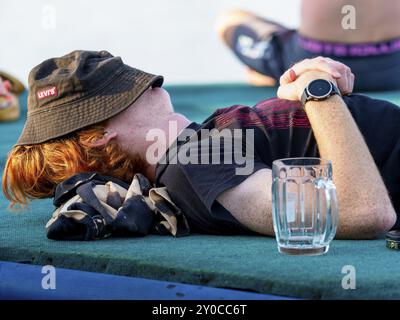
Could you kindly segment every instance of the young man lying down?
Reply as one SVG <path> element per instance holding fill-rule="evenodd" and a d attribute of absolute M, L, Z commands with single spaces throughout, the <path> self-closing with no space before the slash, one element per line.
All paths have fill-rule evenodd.
<path fill-rule="evenodd" d="M 337 189 L 340 219 L 337 238 L 374 238 L 399 225 L 395 215 L 400 213 L 400 108 L 388 102 L 352 94 L 354 76 L 346 65 L 321 57 L 299 62 L 282 75 L 276 98 L 263 101 L 252 107 L 238 105 L 218 110 L 200 124 L 191 121 L 181 114 L 175 113 L 167 91 L 161 88 L 163 78 L 124 65 L 121 59 L 106 52 L 75 51 L 63 57 L 46 60 L 31 71 L 29 78 L 28 116 L 21 136 L 9 154 L 3 177 L 3 192 L 12 203 L 26 204 L 29 199 L 52 197 L 57 185 L 74 174 L 93 171 L 120 179 L 130 184 L 135 173 L 141 173 L 158 186 L 165 186 L 172 200 L 184 213 L 192 231 L 214 234 L 253 234 L 274 235 L 271 210 L 271 164 L 276 159 L 292 157 L 319 157 L 331 160 L 333 165 L 333 179 Z M 200 140 L 204 129 L 230 130 L 239 129 L 243 132 L 238 145 L 245 148 L 244 153 L 251 151 L 253 162 L 244 166 L 236 161 L 201 163 L 176 161 L 180 150 L 201 151 L 201 144 L 192 141 L 193 136 Z M 217 148 L 221 155 L 235 155 L 235 150 L 221 143 Z M 329 97 L 319 101 L 312 85 Z M 311 96 L 300 99 L 307 88 Z M 249 135 L 249 129 L 254 141 L 246 140 Z"/>

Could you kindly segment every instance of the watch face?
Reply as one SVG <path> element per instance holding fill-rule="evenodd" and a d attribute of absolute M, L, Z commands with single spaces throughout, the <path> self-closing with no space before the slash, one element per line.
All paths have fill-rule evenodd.
<path fill-rule="evenodd" d="M 332 89 L 332 85 L 329 81 L 321 79 L 320 79 L 312 81 L 309 85 L 308 84 L 307 90 L 310 96 L 314 97 L 315 98 L 324 98 L 328 96 L 331 93 Z"/>

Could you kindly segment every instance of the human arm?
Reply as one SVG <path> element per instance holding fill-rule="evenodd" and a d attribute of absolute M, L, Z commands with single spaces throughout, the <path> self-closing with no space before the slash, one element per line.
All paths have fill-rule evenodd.
<path fill-rule="evenodd" d="M 388 230 L 394 224 L 396 216 L 383 181 L 365 142 L 356 124 L 343 100 L 338 96 L 333 96 L 327 100 L 316 102 L 308 102 L 305 109 L 312 127 L 317 142 L 321 157 L 332 160 L 333 168 L 333 179 L 338 191 L 340 221 L 337 236 L 341 238 L 372 238 Z M 271 188 L 272 177 L 270 169 L 264 169 L 255 173 L 239 185 L 222 193 L 217 199 L 226 208 L 243 224 L 255 231 L 267 235 L 273 235 L 272 221 Z M 335 64 L 332 66 L 330 60 L 326 61 L 319 58 L 304 62 L 293 67 L 299 77 L 291 79 L 289 71 L 283 75 L 282 84 L 278 92 L 278 97 L 298 101 L 304 89 L 311 80 L 324 78 L 337 83 L 342 92 L 352 92 L 353 77 L 347 67 Z"/>
<path fill-rule="evenodd" d="M 310 101 L 306 103 L 305 109 L 316 139 L 321 157 L 332 161 L 333 169 L 333 180 L 336 186 L 339 200 L 339 226 L 337 234 L 338 238 L 372 238 L 390 229 L 396 221 L 396 214 L 394 210 L 386 188 L 378 169 L 362 135 L 342 98 L 337 95 L 332 95 L 329 99 L 322 101 Z M 341 91 L 351 92 L 354 79 L 349 68 L 330 59 L 319 58 L 311 60 L 304 61 L 292 67 L 298 78 L 292 82 L 285 73 L 281 80 L 281 86 L 278 91 L 278 97 L 285 99 L 299 100 L 306 86 L 314 79 L 326 79 L 338 84 Z M 338 80 L 333 78 L 331 73 L 314 70 L 310 66 L 316 61 L 327 65 L 343 75 Z"/>
<path fill-rule="evenodd" d="M 268 236 L 274 236 L 272 213 L 272 196 L 271 192 L 272 182 L 272 173 L 271 169 L 266 168 L 257 171 L 248 177 L 248 178 L 238 185 L 225 191 L 218 196 L 217 201 L 224 207 L 242 224 L 251 230 Z"/>

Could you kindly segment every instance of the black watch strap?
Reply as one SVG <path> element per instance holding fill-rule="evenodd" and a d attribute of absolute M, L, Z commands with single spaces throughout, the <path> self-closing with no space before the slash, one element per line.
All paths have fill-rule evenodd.
<path fill-rule="evenodd" d="M 330 81 L 328 82 L 332 85 L 332 90 L 329 95 L 323 98 L 319 98 L 312 96 L 308 93 L 307 88 L 304 89 L 301 99 L 301 102 L 304 106 L 307 101 L 320 101 L 328 99 L 331 96 L 335 94 L 337 94 L 340 96 L 341 96 L 340 92 L 336 85 Z"/>

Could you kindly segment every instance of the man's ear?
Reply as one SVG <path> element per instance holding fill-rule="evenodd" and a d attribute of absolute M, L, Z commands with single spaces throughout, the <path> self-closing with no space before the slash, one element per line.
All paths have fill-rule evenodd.
<path fill-rule="evenodd" d="M 95 141 L 90 143 L 90 146 L 95 147 L 99 147 L 104 146 L 110 142 L 113 139 L 117 137 L 117 133 L 115 132 L 111 132 L 109 133 L 105 133 L 102 138 L 99 139 Z"/>

